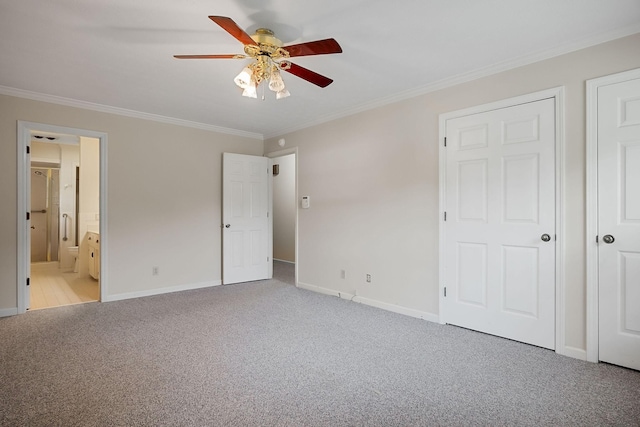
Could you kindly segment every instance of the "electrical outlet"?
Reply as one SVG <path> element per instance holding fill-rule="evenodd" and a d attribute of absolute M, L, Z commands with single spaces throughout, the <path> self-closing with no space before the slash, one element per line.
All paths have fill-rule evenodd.
<path fill-rule="evenodd" d="M 346 270 L 341 270 L 341 271 L 340 275 L 341 279 L 346 279 Z"/>
<path fill-rule="evenodd" d="M 372 278 L 371 275 L 372 274 L 367 274 L 366 277 L 366 281 L 367 283 L 371 283 Z"/>
<path fill-rule="evenodd" d="M 153 268 L 152 266 L 152 275 L 155 276 L 159 275 L 159 268 L 158 266 L 154 266 Z"/>

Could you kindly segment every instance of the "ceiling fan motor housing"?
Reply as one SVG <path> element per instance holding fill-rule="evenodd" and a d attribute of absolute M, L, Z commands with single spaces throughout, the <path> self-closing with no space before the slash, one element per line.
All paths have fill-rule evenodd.
<path fill-rule="evenodd" d="M 289 56 L 288 52 L 282 48 L 283 44 L 282 41 L 275 37 L 274 33 L 272 30 L 264 28 L 259 28 L 251 37 L 258 45 L 245 45 L 244 50 L 247 55 L 254 58 L 262 55 L 266 55 L 274 59 L 290 57 Z"/>

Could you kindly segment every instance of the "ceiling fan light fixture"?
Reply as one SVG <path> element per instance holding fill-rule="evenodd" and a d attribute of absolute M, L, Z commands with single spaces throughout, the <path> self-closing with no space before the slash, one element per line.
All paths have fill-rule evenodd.
<path fill-rule="evenodd" d="M 246 87 L 245 87 L 243 92 L 242 95 L 244 97 L 253 98 L 257 98 L 257 87 L 253 84 L 251 84 Z"/>
<path fill-rule="evenodd" d="M 283 89 L 277 92 L 276 95 L 276 99 L 282 99 L 290 96 L 290 92 L 285 88 L 283 88 Z"/>
<path fill-rule="evenodd" d="M 234 79 L 234 81 L 236 85 L 243 89 L 245 89 L 252 85 L 252 81 L 251 83 L 252 77 L 252 71 L 249 67 L 245 67 Z"/>
<path fill-rule="evenodd" d="M 275 92 L 279 92 L 285 89 L 285 86 L 281 76 L 278 70 L 274 66 L 269 83 L 269 89 Z"/>

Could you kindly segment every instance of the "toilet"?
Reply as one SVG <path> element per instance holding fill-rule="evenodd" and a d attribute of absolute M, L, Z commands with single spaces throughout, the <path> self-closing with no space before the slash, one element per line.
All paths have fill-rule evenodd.
<path fill-rule="evenodd" d="M 68 251 L 71 256 L 73 257 L 74 261 L 74 273 L 78 273 L 78 261 L 79 247 L 77 246 L 70 246 L 72 247 L 68 247 Z"/>

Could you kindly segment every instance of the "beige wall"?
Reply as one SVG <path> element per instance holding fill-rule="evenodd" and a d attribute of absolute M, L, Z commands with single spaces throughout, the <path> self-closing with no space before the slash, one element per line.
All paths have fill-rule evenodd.
<path fill-rule="evenodd" d="M 564 160 L 564 221 L 566 308 L 566 346 L 578 353 L 586 348 L 585 337 L 585 80 L 640 67 L 640 34 L 628 37 L 505 72 L 285 135 L 288 147 L 298 146 L 299 194 L 312 196 L 312 209 L 299 211 L 299 279 L 301 283 L 347 293 L 425 313 L 437 314 L 439 293 L 438 274 L 438 118 L 439 114 L 560 86 L 566 87 L 566 133 Z M 265 152 L 278 151 L 277 137 L 265 142 Z M 366 273 L 372 274 L 372 284 L 365 283 Z M 339 278 L 342 268 L 348 273 L 345 279 Z"/>
<path fill-rule="evenodd" d="M 0 206 L 0 311 L 16 308 L 17 246 L 17 168 L 16 137 L 18 120 L 105 132 L 108 136 L 107 172 L 108 176 L 108 295 L 133 293 L 187 285 L 212 283 L 221 280 L 221 153 L 225 151 L 247 154 L 262 155 L 262 141 L 254 139 L 189 128 L 0 95 L 0 193 L 3 199 Z M 159 276 L 151 276 L 153 266 L 159 266 Z"/>

